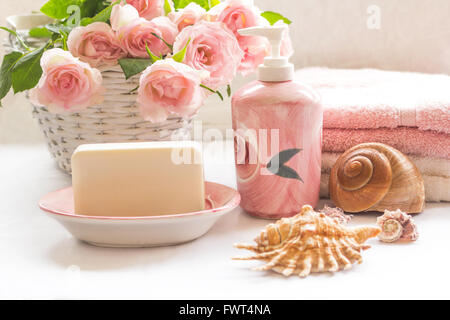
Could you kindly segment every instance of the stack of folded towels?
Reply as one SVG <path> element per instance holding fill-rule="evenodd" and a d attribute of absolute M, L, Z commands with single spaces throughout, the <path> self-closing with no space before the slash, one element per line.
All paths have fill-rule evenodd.
<path fill-rule="evenodd" d="M 315 88 L 322 97 L 324 108 L 323 156 L 322 173 L 321 196 L 328 197 L 328 180 L 331 169 L 338 157 L 348 149 L 358 144 L 368 142 L 378 142 L 388 144 L 406 154 L 418 167 L 424 177 L 427 201 L 450 201 L 450 77 L 445 75 L 431 75 L 415 73 L 380 71 L 371 69 L 345 70 L 318 68 L 309 68 L 297 71 L 297 79 Z"/>

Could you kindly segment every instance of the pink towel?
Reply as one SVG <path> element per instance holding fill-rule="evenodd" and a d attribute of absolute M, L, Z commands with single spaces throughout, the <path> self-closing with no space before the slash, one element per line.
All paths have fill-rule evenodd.
<path fill-rule="evenodd" d="M 437 158 L 450 159 L 450 135 L 431 131 L 424 131 L 414 128 L 399 127 L 395 129 L 329 129 L 325 128 L 323 134 L 323 150 L 326 152 L 343 152 L 352 147 L 359 144 L 369 142 L 376 142 L 388 144 L 406 154 Z"/>
<path fill-rule="evenodd" d="M 340 69 L 314 68 L 308 68 L 297 71 L 297 79 L 312 86 L 321 94 L 324 106 L 324 128 L 363 129 L 392 128 L 403 127 L 415 127 L 421 130 L 432 130 L 446 133 L 450 133 L 450 77 L 445 75 L 435 75 L 415 73 L 383 71 L 371 69 L 348 70 Z"/>

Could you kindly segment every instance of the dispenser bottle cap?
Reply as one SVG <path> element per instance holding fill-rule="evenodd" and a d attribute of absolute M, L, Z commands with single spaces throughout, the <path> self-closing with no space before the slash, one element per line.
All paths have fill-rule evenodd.
<path fill-rule="evenodd" d="M 258 69 L 258 78 L 260 81 L 271 82 L 281 82 L 294 80 L 295 71 L 293 63 L 289 63 L 289 58 L 281 56 L 281 45 L 284 33 L 289 28 L 286 26 L 274 26 L 270 27 L 254 27 L 238 30 L 239 34 L 246 36 L 261 36 L 265 37 L 269 40 L 272 49 L 271 56 L 264 59 L 264 64 L 260 65 Z"/>

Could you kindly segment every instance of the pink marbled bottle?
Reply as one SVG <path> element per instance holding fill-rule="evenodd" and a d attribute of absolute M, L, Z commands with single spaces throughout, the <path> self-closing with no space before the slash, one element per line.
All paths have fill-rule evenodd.
<path fill-rule="evenodd" d="M 311 88 L 294 81 L 294 66 L 276 55 L 276 51 L 259 70 L 259 80 L 245 86 L 235 93 L 232 100 L 233 127 L 235 131 L 235 148 L 238 189 L 242 197 L 241 206 L 246 212 L 257 217 L 274 219 L 298 214 L 304 205 L 316 206 L 319 198 L 321 170 L 321 162 L 323 111 L 319 96 Z M 264 35 L 267 29 L 256 28 L 248 32 L 240 32 L 245 35 L 255 34 Z M 276 46 L 277 42 L 273 42 L 272 47 Z"/>

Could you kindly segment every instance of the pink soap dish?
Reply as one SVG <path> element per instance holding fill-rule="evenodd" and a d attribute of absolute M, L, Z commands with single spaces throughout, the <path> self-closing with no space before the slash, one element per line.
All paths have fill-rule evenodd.
<path fill-rule="evenodd" d="M 207 233 L 217 221 L 221 217 L 238 207 L 240 202 L 240 195 L 236 190 L 216 183 L 206 182 L 205 186 L 206 198 L 205 196 L 206 209 L 202 211 L 182 214 L 162 216 L 134 217 L 98 217 L 78 215 L 74 213 L 73 189 L 70 187 L 47 194 L 39 202 L 39 207 L 49 215 L 63 225 L 75 238 L 93 245 L 105 247 L 148 247 L 174 245 L 191 241 L 200 237 Z"/>

